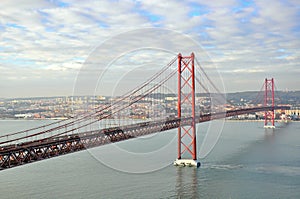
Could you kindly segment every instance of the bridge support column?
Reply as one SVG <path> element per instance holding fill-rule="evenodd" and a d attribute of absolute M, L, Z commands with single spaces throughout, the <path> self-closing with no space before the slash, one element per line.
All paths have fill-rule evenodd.
<path fill-rule="evenodd" d="M 195 111 L 195 84 L 194 61 L 194 52 L 189 56 L 183 57 L 180 53 L 178 56 L 178 114 L 178 118 L 181 118 L 180 124 L 178 128 L 178 158 L 174 161 L 174 165 L 179 166 L 194 166 L 199 167 L 201 163 L 197 161 L 197 149 L 196 134 Z"/>
<path fill-rule="evenodd" d="M 270 106 L 274 107 L 275 106 L 274 89 L 274 79 L 267 79 L 266 77 L 264 85 L 265 90 L 264 95 L 264 106 Z M 264 127 L 265 128 L 275 128 L 275 113 L 274 109 L 273 109 L 269 111 L 265 111 L 264 118 L 265 116 Z"/>

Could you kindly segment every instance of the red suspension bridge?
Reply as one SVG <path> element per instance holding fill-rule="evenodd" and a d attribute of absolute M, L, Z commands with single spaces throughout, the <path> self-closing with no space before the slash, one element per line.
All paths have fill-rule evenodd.
<path fill-rule="evenodd" d="M 275 110 L 285 110 L 290 108 L 287 106 L 275 106 L 275 92 L 274 79 L 265 79 L 263 87 L 263 98 L 259 93 L 254 101 L 258 105 L 259 100 L 263 101 L 261 106 L 229 110 L 224 110 L 224 105 L 230 103 L 226 101 L 225 94 L 220 91 L 201 66 L 193 53 L 189 56 L 183 56 L 180 54 L 158 72 L 143 83 L 125 94 L 116 98 L 109 103 L 96 107 L 85 114 L 81 114 L 76 117 L 21 131 L 0 136 L 0 170 L 17 166 L 53 157 L 107 144 L 138 137 L 154 133 L 158 133 L 172 129 L 178 128 L 178 156 L 174 164 L 177 165 L 187 165 L 201 166 L 197 160 L 196 133 L 196 124 L 213 120 L 245 114 L 257 112 L 265 112 L 265 127 L 270 128 L 275 128 Z M 142 108 L 147 109 L 146 121 L 136 120 L 132 119 L 132 113 L 137 110 L 141 102 L 146 105 Z M 177 103 L 167 103 L 163 94 L 167 94 L 177 88 L 175 95 L 177 99 Z M 209 97 L 210 101 L 209 106 L 203 106 L 197 96 L 201 94 Z"/>

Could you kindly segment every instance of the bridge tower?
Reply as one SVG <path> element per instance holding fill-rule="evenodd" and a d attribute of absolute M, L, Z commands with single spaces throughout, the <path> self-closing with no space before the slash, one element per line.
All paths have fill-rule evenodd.
<path fill-rule="evenodd" d="M 270 106 L 274 107 L 275 106 L 274 91 L 274 79 L 267 79 L 266 77 L 264 85 L 265 90 L 264 95 L 264 106 Z M 274 109 L 273 109 L 269 111 L 265 111 L 265 115 L 264 113 L 265 119 L 264 124 L 264 128 L 275 128 L 275 113 Z"/>
<path fill-rule="evenodd" d="M 178 131 L 178 156 L 173 165 L 180 166 L 194 166 L 199 167 L 201 163 L 197 161 L 197 149 L 196 134 L 195 111 L 195 85 L 194 52 L 189 56 L 183 56 L 180 54 L 178 54 L 178 100 L 177 104 L 178 112 L 178 118 L 181 118 L 180 125 L 179 124 Z M 187 123 L 183 123 L 182 118 L 190 118 Z M 185 159 L 190 158 L 192 159 Z"/>

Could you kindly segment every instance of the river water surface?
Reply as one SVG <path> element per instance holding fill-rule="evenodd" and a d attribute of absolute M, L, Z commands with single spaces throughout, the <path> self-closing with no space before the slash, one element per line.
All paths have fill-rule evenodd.
<path fill-rule="evenodd" d="M 116 144 L 112 144 L 45 160 L 5 170 L 0 171 L 0 198 L 111 198 L 273 198 L 300 198 L 300 123 L 292 122 L 287 125 L 271 130 L 262 128 L 263 122 L 230 122 L 226 121 L 221 136 L 213 150 L 204 158 L 200 160 L 202 164 L 200 168 L 184 167 L 176 167 L 171 164 L 176 156 L 176 130 L 169 131 L 158 136 L 154 135 L 143 138 L 139 138 Z M 15 121 L 1 120 L 0 125 L 0 130 L 2 134 L 40 125 L 51 121 Z M 206 123 L 198 125 L 198 140 L 203 139 L 200 132 L 206 130 L 210 124 Z M 146 156 L 153 159 L 149 168 L 139 163 Z M 127 163 L 123 155 L 124 151 L 135 155 Z M 162 153 L 159 157 L 156 153 Z"/>

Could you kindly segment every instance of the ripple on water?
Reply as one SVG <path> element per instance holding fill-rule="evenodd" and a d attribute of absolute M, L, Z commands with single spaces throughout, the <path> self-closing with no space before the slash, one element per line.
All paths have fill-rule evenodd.
<path fill-rule="evenodd" d="M 296 176 L 294 175 L 300 176 L 300 167 L 290 166 L 284 166 L 266 165 L 261 165 L 263 166 L 258 166 L 256 169 L 256 171 L 263 173 L 274 174 L 274 173 L 279 174 L 290 176 Z"/>
<path fill-rule="evenodd" d="M 233 164 L 214 164 L 210 165 L 207 165 L 202 168 L 205 168 L 210 169 L 225 170 L 233 170 L 243 168 L 244 166 L 240 164 L 235 165 Z"/>

